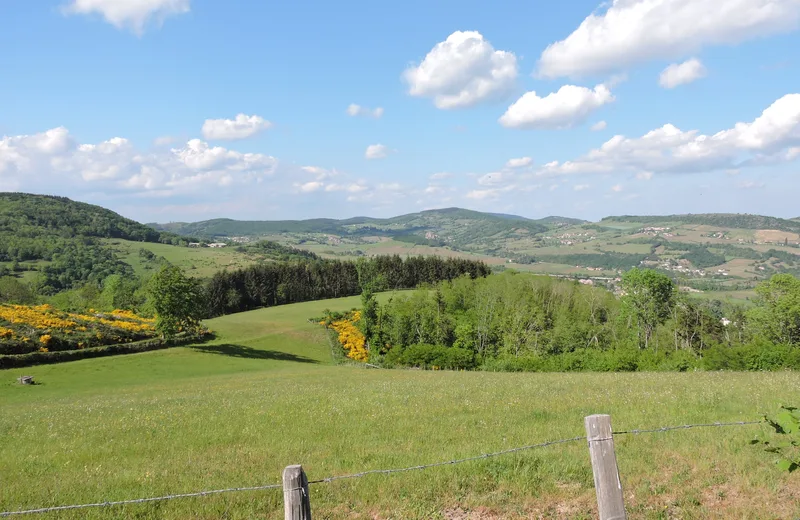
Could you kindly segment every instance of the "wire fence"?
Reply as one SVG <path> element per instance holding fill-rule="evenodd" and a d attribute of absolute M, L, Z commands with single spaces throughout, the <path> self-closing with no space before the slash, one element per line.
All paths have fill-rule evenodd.
<path fill-rule="evenodd" d="M 400 468 L 367 470 L 362 472 L 328 477 L 309 481 L 308 485 L 328 483 L 339 480 L 359 478 L 371 475 L 400 473 L 458 464 L 515 453 L 533 449 L 587 440 L 585 435 L 549 441 L 463 458 L 433 463 Z M 24 510 L 0 512 L 0 517 L 53 512 L 98 507 L 103 507 L 163 501 L 181 498 L 198 497 L 235 492 L 268 490 L 283 488 L 282 484 L 270 484 L 258 486 L 229 488 L 135 499 L 60 506 L 44 507 Z M 613 431 L 611 435 L 636 435 L 648 433 L 657 433 L 697 428 L 745 426 L 750 425 L 763 424 L 764 420 L 752 421 L 722 422 L 690 424 L 649 429 L 640 429 Z"/>

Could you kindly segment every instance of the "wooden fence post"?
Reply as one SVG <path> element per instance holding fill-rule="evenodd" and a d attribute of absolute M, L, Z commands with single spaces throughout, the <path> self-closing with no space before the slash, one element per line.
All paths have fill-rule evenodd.
<path fill-rule="evenodd" d="M 283 484 L 285 511 L 285 520 L 311 520 L 311 511 L 307 477 L 301 465 L 292 465 L 285 468 L 283 474 Z"/>
<path fill-rule="evenodd" d="M 585 417 L 585 426 L 592 466 L 600 520 L 626 520 L 623 498 L 623 493 L 616 460 L 612 432 L 610 415 L 592 415 Z"/>

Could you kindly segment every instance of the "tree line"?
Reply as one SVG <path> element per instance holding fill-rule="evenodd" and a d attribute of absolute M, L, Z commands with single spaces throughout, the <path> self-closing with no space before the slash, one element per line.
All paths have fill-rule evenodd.
<path fill-rule="evenodd" d="M 290 262 L 261 263 L 231 271 L 221 271 L 212 276 L 205 287 L 207 318 L 263 307 L 306 301 L 357 295 L 362 292 L 365 278 L 358 274 L 370 271 L 371 279 L 380 278 L 380 289 L 401 289 L 414 288 L 421 284 L 453 279 L 465 275 L 470 279 L 487 276 L 491 271 L 484 262 L 457 258 L 444 258 L 432 256 L 422 256 L 402 258 L 398 255 L 386 255 L 349 261 L 320 259 Z"/>
<path fill-rule="evenodd" d="M 479 279 L 460 278 L 417 290 L 410 295 L 395 295 L 382 306 L 372 299 L 362 312 L 361 327 L 366 336 L 370 361 L 388 366 L 400 365 L 498 370 L 620 370 L 755 369 L 800 368 L 800 280 L 788 274 L 778 274 L 758 286 L 756 305 L 751 308 L 719 302 L 692 299 L 679 292 L 670 278 L 653 270 L 633 268 L 623 276 L 621 298 L 604 288 L 587 286 L 574 282 L 510 272 Z"/>
<path fill-rule="evenodd" d="M 62 310 L 73 312 L 85 312 L 90 309 L 109 311 L 116 309 L 131 310 L 143 316 L 164 316 L 165 323 L 194 323 L 202 319 L 263 307 L 306 301 L 356 295 L 363 292 L 368 280 L 380 279 L 380 287 L 372 285 L 370 290 L 405 289 L 460 277 L 483 277 L 490 273 L 489 267 L 482 262 L 455 258 L 382 256 L 361 258 L 356 261 L 326 260 L 313 256 L 293 255 L 288 247 L 274 252 L 294 259 L 289 261 L 261 262 L 242 269 L 218 272 L 209 279 L 190 278 L 164 259 L 142 249 L 139 254 L 151 255 L 158 268 L 151 274 L 136 276 L 127 264 L 118 269 L 98 270 L 92 258 L 70 257 L 76 262 L 56 261 L 45 269 L 47 277 L 53 276 L 53 286 L 61 290 L 42 292 L 41 279 L 32 284 L 11 276 L 0 276 L 0 303 L 33 304 L 45 301 Z M 176 307 L 164 306 L 159 294 L 173 295 L 166 298 L 172 302 L 182 302 Z M 66 285 L 65 279 L 74 280 L 80 276 L 85 282 Z M 179 308 L 183 318 L 169 317 L 175 313 Z M 270 244 L 261 244 L 257 248 L 270 248 Z M 110 267 L 119 267 L 115 262 Z"/>

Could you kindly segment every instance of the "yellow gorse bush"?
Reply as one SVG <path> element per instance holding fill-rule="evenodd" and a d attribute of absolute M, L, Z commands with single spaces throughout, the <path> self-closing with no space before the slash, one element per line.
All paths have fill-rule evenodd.
<path fill-rule="evenodd" d="M 30 341 L 29 335 L 44 348 L 56 348 L 60 350 L 96 345 L 106 345 L 115 342 L 130 342 L 138 339 L 150 337 L 155 334 L 155 320 L 138 316 L 130 311 L 116 309 L 108 314 L 91 310 L 89 314 L 70 313 L 58 310 L 49 305 L 26 306 L 22 305 L 0 304 L 0 340 L 25 343 Z M 95 337 L 90 345 L 86 345 L 87 334 Z"/>
<path fill-rule="evenodd" d="M 347 356 L 358 361 L 367 361 L 368 357 L 368 353 L 365 347 L 365 338 L 363 334 L 356 324 L 361 318 L 361 312 L 355 311 L 347 318 L 332 322 L 330 326 L 333 330 L 337 332 L 340 343 L 347 352 Z"/>
<path fill-rule="evenodd" d="M 48 305 L 31 306 L 13 305 L 0 305 L 0 320 L 4 320 L 12 324 L 18 324 L 27 325 L 37 329 L 69 329 L 78 325 L 75 321 L 61 317 Z"/>

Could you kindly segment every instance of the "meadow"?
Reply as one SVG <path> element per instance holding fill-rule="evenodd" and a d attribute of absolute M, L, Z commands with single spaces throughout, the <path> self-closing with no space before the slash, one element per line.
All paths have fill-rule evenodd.
<path fill-rule="evenodd" d="M 196 248 L 178 247 L 167 244 L 136 242 L 118 239 L 108 239 L 104 241 L 119 255 L 120 259 L 134 268 L 134 272 L 140 276 L 153 269 L 153 264 L 146 261 L 139 256 L 140 249 L 148 250 L 158 257 L 163 257 L 172 264 L 180 267 L 188 274 L 195 277 L 208 277 L 220 270 L 228 268 L 233 269 L 244 267 L 257 262 L 258 258 L 235 252 L 234 247 L 218 248 Z"/>
<path fill-rule="evenodd" d="M 0 372 L 0 511 L 277 483 L 285 465 L 302 463 L 311 480 L 339 474 L 436 462 L 583 434 L 583 416 L 610 412 L 615 429 L 645 428 L 690 423 L 753 420 L 783 404 L 800 404 L 800 373 L 725 373 L 525 374 L 368 369 L 353 365 L 333 365 L 327 331 L 308 320 L 330 310 L 347 310 L 359 305 L 358 297 L 281 306 L 226 316 L 206 322 L 218 337 L 210 344 Z M 406 519 L 595 518 L 592 474 L 585 442 L 576 442 L 450 466 L 311 485 L 314 518 L 337 519 Z M 618 436 L 615 445 L 630 518 L 790 518 L 800 513 L 800 479 L 778 471 L 770 455 L 747 445 L 762 425 Z M 282 519 L 281 490 L 266 490 L 35 515 L 29 518 Z M 21 387 L 14 379 L 31 374 L 41 384 Z"/>

